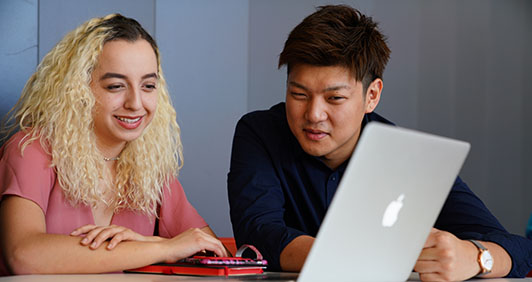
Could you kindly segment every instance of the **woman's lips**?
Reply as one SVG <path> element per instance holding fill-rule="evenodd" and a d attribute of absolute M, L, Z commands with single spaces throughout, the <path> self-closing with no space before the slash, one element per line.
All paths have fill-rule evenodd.
<path fill-rule="evenodd" d="M 144 116 L 131 117 L 121 116 L 114 116 L 116 119 L 119 125 L 126 129 L 135 129 L 140 126 L 141 123 Z"/>

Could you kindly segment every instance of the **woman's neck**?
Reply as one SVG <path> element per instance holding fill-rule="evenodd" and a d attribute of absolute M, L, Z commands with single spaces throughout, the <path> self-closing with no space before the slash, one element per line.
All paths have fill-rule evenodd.
<path fill-rule="evenodd" d="M 121 153 L 125 147 L 126 143 L 126 142 L 111 145 L 109 144 L 103 144 L 99 142 L 97 142 L 97 148 L 101 154 L 102 154 L 105 161 L 115 161 L 119 159 Z"/>

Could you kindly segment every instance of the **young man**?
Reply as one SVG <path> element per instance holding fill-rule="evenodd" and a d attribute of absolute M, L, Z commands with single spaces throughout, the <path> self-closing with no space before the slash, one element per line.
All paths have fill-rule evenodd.
<path fill-rule="evenodd" d="M 228 188 L 234 234 L 238 245 L 246 243 L 256 245 L 269 261 L 272 270 L 300 271 L 364 126 L 371 121 L 392 123 L 373 112 L 379 102 L 383 86 L 382 75 L 390 53 L 383 36 L 372 19 L 347 6 L 325 6 L 306 18 L 290 33 L 279 59 L 279 67 L 287 65 L 287 80 L 286 103 L 280 103 L 267 110 L 247 114 L 238 123 L 234 138 L 230 171 L 228 175 Z M 450 194 L 415 266 L 422 280 L 463 280 L 479 275 L 486 277 L 524 276 L 532 266 L 532 243 L 527 239 L 508 233 L 461 179 L 457 178 Z"/>

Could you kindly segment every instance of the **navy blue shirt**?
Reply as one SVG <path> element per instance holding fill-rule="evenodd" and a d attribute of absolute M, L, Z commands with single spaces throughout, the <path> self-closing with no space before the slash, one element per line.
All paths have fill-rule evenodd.
<path fill-rule="evenodd" d="M 305 153 L 290 130 L 286 119 L 285 104 L 280 103 L 265 111 L 258 111 L 247 114 L 238 122 L 234 136 L 230 168 L 228 176 L 228 192 L 232 225 L 237 245 L 251 244 L 257 247 L 268 261 L 270 270 L 280 270 L 280 253 L 295 238 L 302 235 L 309 235 L 315 237 L 342 177 L 348 160 L 333 171 L 319 159 Z M 450 232 L 462 239 L 475 239 L 494 242 L 500 245 L 510 254 L 513 264 L 509 277 L 524 277 L 532 267 L 532 240 L 508 233 L 461 179 L 457 178 L 434 227 Z M 392 123 L 375 113 L 365 115 L 362 126 L 372 121 Z"/>

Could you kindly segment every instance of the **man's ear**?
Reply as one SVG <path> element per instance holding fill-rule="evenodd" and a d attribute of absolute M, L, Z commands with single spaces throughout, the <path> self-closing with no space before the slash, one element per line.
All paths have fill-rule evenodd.
<path fill-rule="evenodd" d="M 383 87 L 383 83 L 382 79 L 378 78 L 371 82 L 366 91 L 365 102 L 365 113 L 370 113 L 374 111 L 374 110 L 377 106 L 380 100 L 381 94 Z"/>

